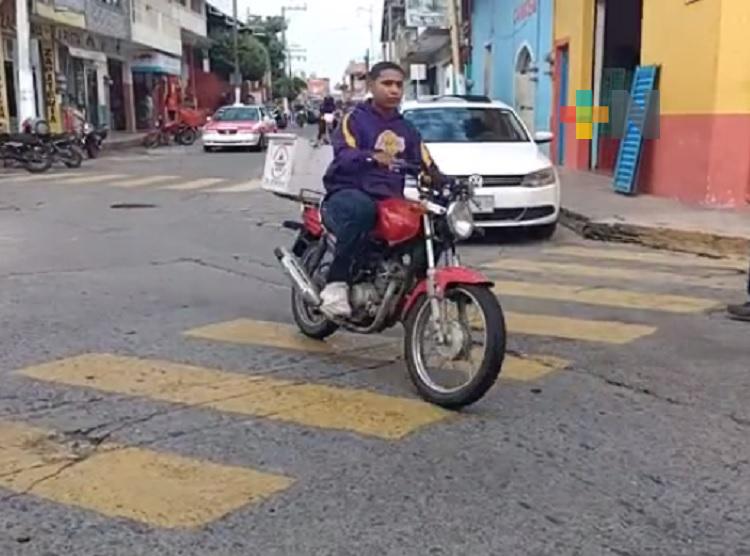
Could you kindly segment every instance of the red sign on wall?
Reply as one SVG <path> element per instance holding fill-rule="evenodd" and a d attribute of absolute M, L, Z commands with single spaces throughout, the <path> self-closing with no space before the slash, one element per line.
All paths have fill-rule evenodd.
<path fill-rule="evenodd" d="M 514 10 L 514 23 L 517 24 L 529 18 L 537 12 L 538 6 L 538 0 L 523 0 L 521 4 Z"/>

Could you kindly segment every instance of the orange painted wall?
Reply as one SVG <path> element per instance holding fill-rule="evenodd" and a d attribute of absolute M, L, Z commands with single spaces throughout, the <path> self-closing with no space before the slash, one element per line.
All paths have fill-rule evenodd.
<path fill-rule="evenodd" d="M 750 201 L 750 39 L 750 0 L 701 0 L 688 4 L 681 0 L 643 0 L 642 65 L 660 65 L 661 131 L 660 139 L 645 142 L 639 191 L 700 204 L 724 206 L 740 206 Z M 576 89 L 591 89 L 595 0 L 555 0 L 555 41 L 568 39 L 570 46 L 569 98 L 574 99 Z M 589 168 L 589 142 L 574 140 L 574 130 L 568 130 L 565 167 Z"/>

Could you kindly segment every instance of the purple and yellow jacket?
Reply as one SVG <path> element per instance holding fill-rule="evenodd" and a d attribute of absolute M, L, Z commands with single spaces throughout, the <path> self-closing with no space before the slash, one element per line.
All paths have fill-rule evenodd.
<path fill-rule="evenodd" d="M 332 137 L 334 158 L 322 179 L 328 195 L 343 189 L 359 189 L 377 199 L 396 197 L 403 197 L 405 174 L 391 171 L 378 165 L 371 157 L 376 151 L 384 151 L 411 164 L 422 164 L 426 167 L 432 167 L 433 163 L 418 131 L 397 112 L 387 118 L 374 109 L 369 101 L 358 105 L 344 117 L 342 123 L 335 131 Z"/>

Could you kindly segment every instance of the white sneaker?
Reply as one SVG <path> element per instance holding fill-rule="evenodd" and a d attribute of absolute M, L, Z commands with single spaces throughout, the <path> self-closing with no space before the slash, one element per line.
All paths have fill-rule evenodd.
<path fill-rule="evenodd" d="M 351 308 L 348 297 L 349 291 L 348 285 L 344 282 L 334 282 L 326 285 L 320 294 L 322 301 L 320 309 L 325 315 L 333 318 L 342 317 L 347 317 L 351 316 Z"/>

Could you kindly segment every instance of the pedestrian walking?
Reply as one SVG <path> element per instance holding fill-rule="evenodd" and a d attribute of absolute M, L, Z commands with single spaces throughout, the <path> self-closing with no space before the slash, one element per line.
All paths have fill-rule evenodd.
<path fill-rule="evenodd" d="M 743 304 L 731 305 L 728 306 L 727 310 L 730 317 L 736 320 L 746 321 L 750 322 L 750 300 Z M 748 274 L 748 279 L 747 292 L 750 299 L 750 268 Z"/>

